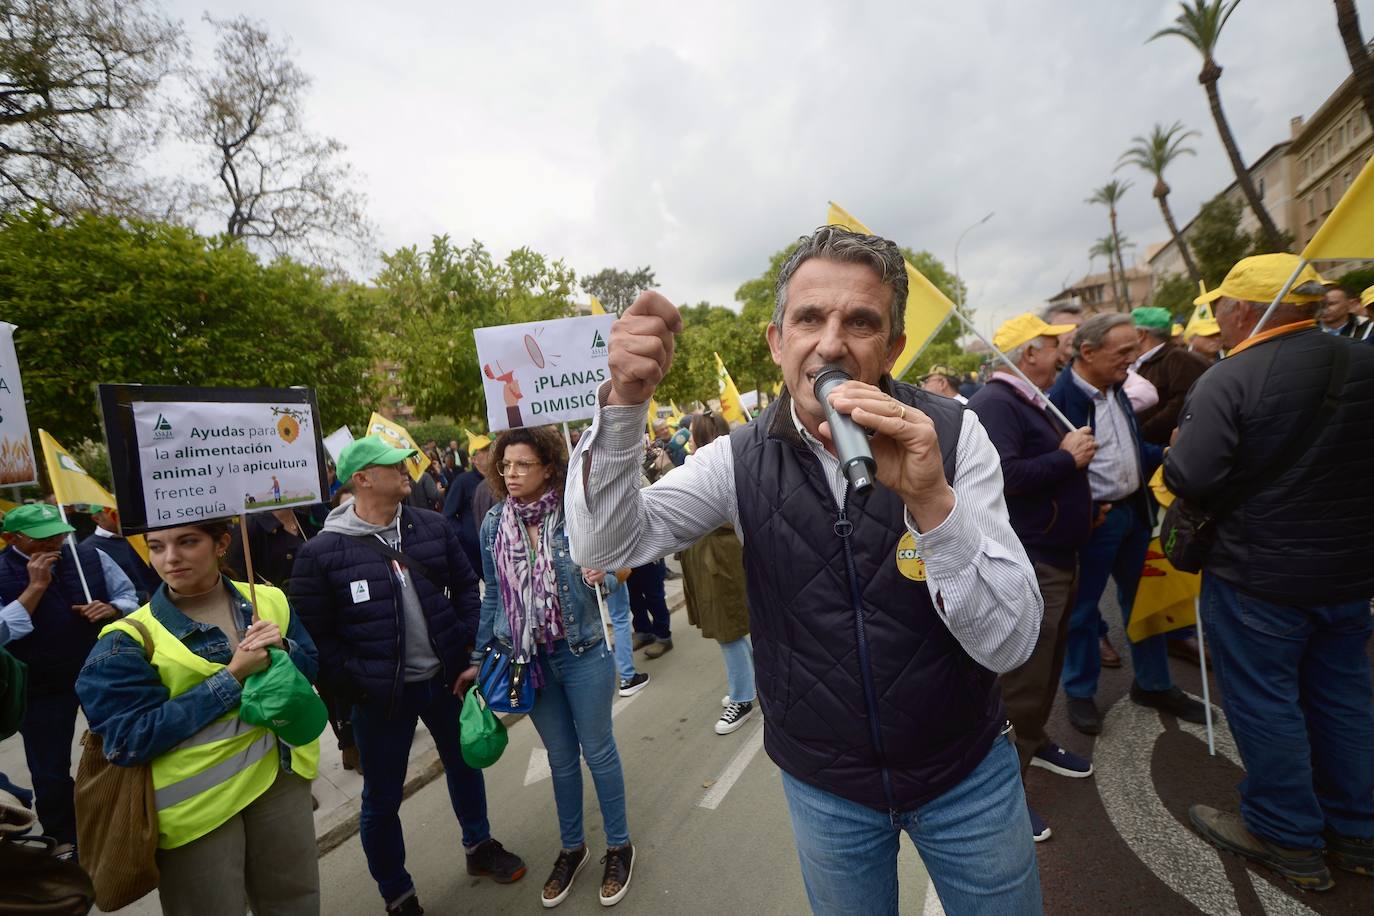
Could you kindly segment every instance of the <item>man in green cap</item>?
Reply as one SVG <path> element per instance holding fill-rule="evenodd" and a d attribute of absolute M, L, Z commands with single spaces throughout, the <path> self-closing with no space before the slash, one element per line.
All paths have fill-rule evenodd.
<path fill-rule="evenodd" d="M 1137 418 L 1142 436 L 1147 442 L 1166 446 L 1178 420 L 1184 399 L 1192 385 L 1208 367 L 1207 361 L 1172 341 L 1173 316 L 1166 309 L 1157 307 L 1137 307 L 1131 314 L 1139 336 L 1142 352 L 1133 365 L 1134 371 L 1153 384 L 1158 393 L 1158 403 L 1139 412 Z"/>
<path fill-rule="evenodd" d="M 4 515 L 2 536 L 10 548 L 0 553 L 0 634 L 10 639 L 5 649 L 29 666 L 27 712 L 20 728 L 44 834 L 54 837 L 69 853 L 77 841 L 70 757 L 79 703 L 75 691 L 75 681 L 104 623 L 139 607 L 134 585 L 110 558 L 86 544 L 63 550 L 63 542 L 73 530 L 54 505 L 39 503 L 17 507 Z"/>
<path fill-rule="evenodd" d="M 405 462 L 415 450 L 395 448 L 373 435 L 348 444 L 338 456 L 338 478 L 355 497 L 330 513 L 322 531 L 299 548 L 290 583 L 290 599 L 320 651 L 320 685 L 332 696 L 352 705 L 353 734 L 361 756 L 364 787 L 360 824 L 360 841 L 388 913 L 410 916 L 422 913 L 413 881 L 405 868 L 405 849 L 399 813 L 410 749 L 418 720 L 429 728 L 445 770 L 451 803 L 460 823 L 468 873 L 508 884 L 524 876 L 526 864 L 491 836 L 483 776 L 462 758 L 459 725 L 462 700 L 469 683 L 462 680 L 476 635 L 479 613 L 477 578 L 454 529 L 440 513 L 406 504 L 412 483 Z"/>

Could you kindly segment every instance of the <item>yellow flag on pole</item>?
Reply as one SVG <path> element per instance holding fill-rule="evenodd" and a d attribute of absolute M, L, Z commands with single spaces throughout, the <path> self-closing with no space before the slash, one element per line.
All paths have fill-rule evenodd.
<path fill-rule="evenodd" d="M 1200 575 L 1181 572 L 1172 566 L 1161 549 L 1159 538 L 1154 538 L 1149 545 L 1127 632 L 1128 638 L 1133 642 L 1196 624 L 1196 600 L 1200 593 Z"/>
<path fill-rule="evenodd" d="M 1363 168 L 1303 251 L 1301 256 L 1305 261 L 1321 260 L 1374 258 L 1374 158 L 1363 166 Z"/>
<path fill-rule="evenodd" d="M 590 306 L 590 313 L 593 315 L 603 315 L 607 313 L 597 297 L 593 296 L 589 296 Z"/>
<path fill-rule="evenodd" d="M 117 505 L 115 498 L 81 467 L 74 457 L 49 434 L 40 428 L 39 437 L 54 496 L 60 505 L 84 504 L 115 509 Z M 125 538 L 146 563 L 151 562 L 145 537 L 141 535 L 133 535 Z"/>
<path fill-rule="evenodd" d="M 406 460 L 407 468 L 413 481 L 417 481 L 432 462 L 424 453 L 408 431 L 401 425 L 384 417 L 378 413 L 373 412 L 367 424 L 367 435 L 377 435 L 393 447 L 417 450 L 417 454 Z"/>
<path fill-rule="evenodd" d="M 722 414 L 729 423 L 746 423 L 750 420 L 743 408 L 738 390 L 719 355 L 713 352 L 716 363 L 719 393 L 722 409 Z"/>
<path fill-rule="evenodd" d="M 906 262 L 909 289 L 905 310 L 905 327 L 906 343 L 891 371 L 892 377 L 899 379 L 911 366 L 930 340 L 954 314 L 954 304 L 932 283 L 910 263 Z M 834 202 L 830 202 L 827 217 L 827 224 L 839 225 L 857 232 L 873 234 L 871 230 Z"/>

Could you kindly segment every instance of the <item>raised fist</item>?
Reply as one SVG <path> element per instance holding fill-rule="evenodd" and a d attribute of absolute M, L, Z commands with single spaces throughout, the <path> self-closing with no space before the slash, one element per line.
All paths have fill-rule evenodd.
<path fill-rule="evenodd" d="M 635 301 L 613 324 L 609 345 L 609 367 L 611 378 L 610 404 L 627 406 L 646 403 L 670 368 L 675 348 L 675 335 L 682 330 L 682 320 L 678 309 L 665 297 L 654 291 L 644 291 Z"/>

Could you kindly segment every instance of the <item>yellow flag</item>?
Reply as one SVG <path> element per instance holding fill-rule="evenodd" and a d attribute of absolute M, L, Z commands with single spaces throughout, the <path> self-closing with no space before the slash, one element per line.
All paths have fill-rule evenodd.
<path fill-rule="evenodd" d="M 1219 331 L 1210 303 L 1203 303 L 1196 306 L 1183 332 L 1184 339 L 1188 339 L 1197 333 L 1209 335 Z"/>
<path fill-rule="evenodd" d="M 649 409 L 646 421 L 646 424 L 650 440 L 654 440 L 654 425 L 658 418 L 658 406 L 656 401 L 652 397 L 649 402 Z"/>
<path fill-rule="evenodd" d="M 1345 192 L 1336 206 L 1302 252 L 1302 258 L 1307 261 L 1330 259 L 1361 259 L 1374 258 L 1374 159 L 1366 163 L 1354 182 Z"/>
<path fill-rule="evenodd" d="M 369 419 L 367 426 L 367 435 L 377 435 L 393 447 L 418 450 L 416 455 L 406 460 L 406 464 L 413 481 L 418 481 L 431 463 L 409 432 L 401 425 L 374 412 Z"/>
<path fill-rule="evenodd" d="M 596 296 L 590 296 L 590 313 L 593 315 L 601 315 L 608 314 Z"/>
<path fill-rule="evenodd" d="M 729 423 L 746 423 L 750 420 L 743 408 L 738 390 L 718 354 L 713 353 L 716 362 L 719 394 L 722 410 L 722 414 Z"/>
<path fill-rule="evenodd" d="M 115 497 L 106 490 L 45 430 L 39 429 L 39 437 L 54 496 L 60 505 L 84 504 L 110 508 L 117 508 Z M 150 563 L 149 552 L 145 536 L 133 535 L 125 538 L 146 563 Z"/>
<path fill-rule="evenodd" d="M 1159 539 L 1155 538 L 1150 543 L 1127 630 L 1128 638 L 1133 642 L 1196 624 L 1196 600 L 1200 593 L 1200 575 L 1181 572 L 1173 567 L 1161 549 Z"/>
<path fill-rule="evenodd" d="M 906 343 L 891 371 L 892 378 L 900 379 L 911 366 L 930 340 L 954 314 L 954 304 L 932 283 L 910 263 L 906 262 L 909 289 L 905 310 L 905 327 Z M 830 202 L 827 217 L 827 223 L 843 226 L 857 232 L 873 234 L 871 230 L 834 202 Z"/>

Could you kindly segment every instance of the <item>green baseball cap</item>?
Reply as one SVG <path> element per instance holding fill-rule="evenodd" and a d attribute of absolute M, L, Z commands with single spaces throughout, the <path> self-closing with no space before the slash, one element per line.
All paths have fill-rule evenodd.
<path fill-rule="evenodd" d="M 3 531 L 7 533 L 19 533 L 36 540 L 40 540 L 73 532 L 74 528 L 62 520 L 61 514 L 56 506 L 44 503 L 35 503 L 17 507 L 4 514 Z"/>
<path fill-rule="evenodd" d="M 1155 330 L 1169 331 L 1173 323 L 1173 316 L 1167 309 L 1156 307 L 1137 307 L 1131 313 L 1135 327 Z"/>
<path fill-rule="evenodd" d="M 374 435 L 353 441 L 342 449 L 336 467 L 336 473 L 339 481 L 347 485 L 355 473 L 369 466 L 376 465 L 395 465 L 417 454 L 417 450 L 397 448 L 390 445 L 379 436 Z"/>

